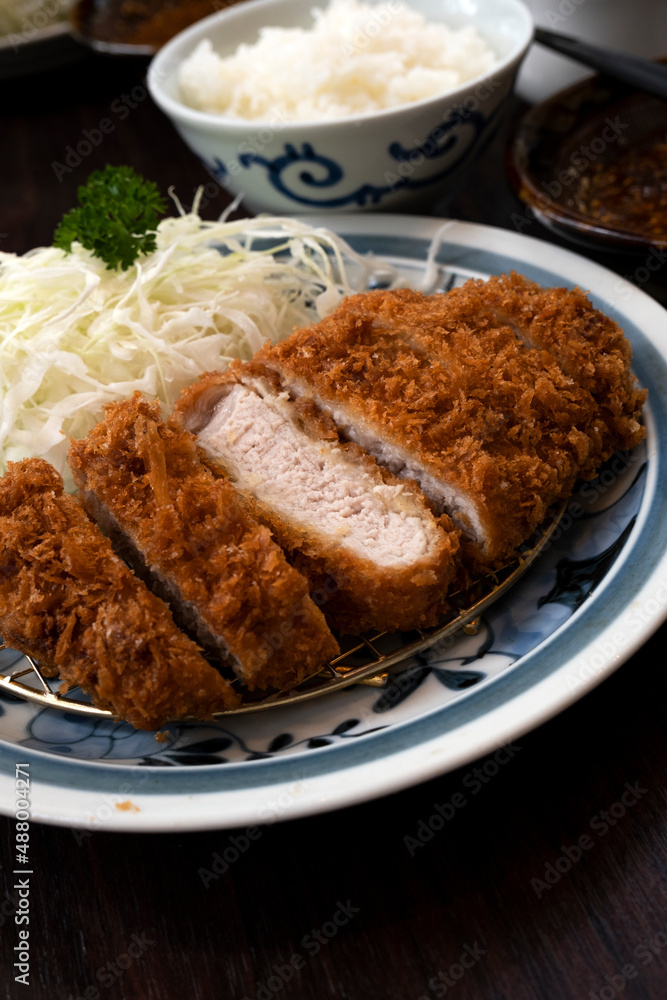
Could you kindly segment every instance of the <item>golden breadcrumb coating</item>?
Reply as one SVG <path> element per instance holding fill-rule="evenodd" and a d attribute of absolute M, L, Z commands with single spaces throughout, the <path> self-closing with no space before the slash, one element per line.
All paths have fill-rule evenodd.
<path fill-rule="evenodd" d="M 446 507 L 462 529 L 467 558 L 481 568 L 504 561 L 536 528 L 553 502 L 569 494 L 577 478 L 591 478 L 615 449 L 634 446 L 644 434 L 636 419 L 645 395 L 636 389 L 629 367 L 630 352 L 621 331 L 589 305 L 585 311 L 581 293 L 554 293 L 558 301 L 568 304 L 567 319 L 576 326 L 571 294 L 589 326 L 602 329 L 599 360 L 594 343 L 588 343 L 588 352 L 612 387 L 609 356 L 619 370 L 615 386 L 621 400 L 604 404 L 591 384 L 565 369 L 559 356 L 540 342 L 527 347 L 494 309 L 483 307 L 489 283 L 473 281 L 450 293 L 428 296 L 409 290 L 369 292 L 347 298 L 331 316 L 275 345 L 266 345 L 255 357 L 277 372 L 292 393 L 308 396 L 333 415 L 338 426 L 360 443 L 374 435 L 397 454 L 407 455 L 426 473 L 465 500 L 456 511 Z M 494 302 L 500 279 L 490 286 L 489 299 Z M 610 411 L 625 414 L 625 418 L 610 422 Z M 575 363 L 576 351 L 570 347 L 563 352 Z M 582 330 L 569 336 L 587 340 Z"/>
<path fill-rule="evenodd" d="M 425 295 L 406 288 L 390 291 L 376 291 L 350 297 L 342 303 L 337 313 L 339 321 L 349 314 L 367 313 L 379 334 L 396 336 L 417 355 L 442 362 L 460 389 L 471 397 L 483 401 L 489 412 L 494 413 L 499 433 L 507 440 L 525 449 L 534 449 L 539 457 L 565 471 L 568 463 L 579 477 L 594 475 L 600 461 L 606 429 L 597 405 L 590 392 L 564 373 L 556 359 L 546 351 L 531 349 L 518 340 L 513 330 L 479 306 L 483 291 L 464 293 L 462 288 L 448 294 Z"/>
<path fill-rule="evenodd" d="M 643 439 L 646 430 L 639 422 L 642 407 L 647 397 L 647 390 L 640 388 L 630 368 L 632 352 L 630 343 L 617 323 L 603 312 L 595 308 L 582 289 L 544 288 L 513 271 L 486 281 L 473 281 L 449 294 L 455 297 L 472 296 L 474 308 L 479 309 L 480 298 L 487 310 L 500 322 L 508 324 L 519 338 L 529 346 L 547 351 L 555 358 L 565 373 L 590 393 L 598 405 L 607 430 L 603 459 L 609 458 L 615 450 L 630 450 Z"/>
<path fill-rule="evenodd" d="M 434 625 L 448 605 L 447 592 L 458 570 L 459 537 L 448 517 L 435 518 L 420 491 L 405 481 L 399 481 L 354 444 L 340 444 L 334 423 L 317 411 L 308 400 L 293 403 L 293 422 L 317 440 L 335 442 L 336 454 L 350 457 L 356 466 L 364 469 L 375 488 L 401 486 L 400 503 L 406 514 L 423 520 L 432 539 L 429 550 L 403 567 L 380 566 L 369 557 L 295 518 L 282 517 L 269 501 L 256 499 L 252 484 L 234 481 L 237 488 L 245 497 L 254 515 L 268 525 L 293 562 L 307 575 L 315 592 L 322 596 L 321 607 L 329 623 L 341 632 L 355 634 L 368 630 L 403 629 Z M 217 404 L 235 383 L 251 385 L 257 380 L 276 395 L 284 391 L 278 378 L 261 364 L 235 361 L 225 373 L 209 373 L 184 391 L 176 406 L 172 421 L 197 431 L 206 425 Z M 202 449 L 202 457 L 215 473 L 229 474 L 230 470 L 221 459 Z"/>
<path fill-rule="evenodd" d="M 111 544 L 88 518 L 76 499 L 64 492 L 60 475 L 41 458 L 8 464 L 8 472 L 0 481 L 0 633 L 9 646 L 34 657 L 49 675 L 59 674 L 68 687 L 80 686 L 99 707 L 107 708 L 139 729 L 156 729 L 168 720 L 190 716 L 205 718 L 236 706 L 240 700 L 227 681 L 202 657 L 196 645 L 176 628 L 166 605 L 148 590 L 113 552 Z"/>
<path fill-rule="evenodd" d="M 137 392 L 132 399 L 108 405 L 104 418 L 84 440 L 73 442 L 68 459 L 85 506 L 103 523 L 108 514 L 148 565 L 153 579 L 164 583 L 166 593 L 176 593 L 181 613 L 195 618 L 200 641 L 213 640 L 249 689 L 274 687 L 286 690 L 320 669 L 339 649 L 322 615 L 309 596 L 307 580 L 289 564 L 268 530 L 249 516 L 227 479 L 215 479 L 197 458 L 194 436 L 163 424 L 158 403 L 149 403 Z"/>
<path fill-rule="evenodd" d="M 641 410 L 647 395 L 631 374 L 631 347 L 622 330 L 578 289 L 548 289 L 512 272 L 431 296 L 405 289 L 368 292 L 346 298 L 332 316 L 273 346 L 267 344 L 250 363 L 234 362 L 228 372 L 207 374 L 184 392 L 168 425 L 162 423 L 158 406 L 140 397 L 107 407 L 107 416 L 84 441 L 73 442 L 69 460 L 85 507 L 145 579 L 173 604 L 176 620 L 236 670 L 249 688 L 291 688 L 339 652 L 324 620 L 346 633 L 433 625 L 447 605 L 447 590 L 471 573 L 496 568 L 529 538 L 553 502 L 569 494 L 577 478 L 592 478 L 614 451 L 630 449 L 642 440 Z M 241 697 L 176 625 L 168 608 L 124 565 L 49 464 L 36 459 L 12 464 L 0 484 L 0 633 L 8 645 L 35 656 L 45 671 L 89 692 L 95 703 L 146 730 L 187 715 L 203 718 L 238 705 Z M 281 397 L 298 429 L 363 469 L 380 491 L 401 484 L 406 511 L 434 525 L 437 541 L 427 554 L 400 568 L 379 565 L 258 499 L 251 481 L 232 487 L 223 460 L 198 451 L 194 434 L 205 426 L 231 387 L 239 384 Z M 290 566 L 271 536 L 272 531 L 294 565 Z"/>
<path fill-rule="evenodd" d="M 507 421 L 502 411 L 488 406 L 483 390 L 476 396 L 470 392 L 470 380 L 441 362 L 414 352 L 395 335 L 379 333 L 370 317 L 349 312 L 340 323 L 336 314 L 316 326 L 299 332 L 274 347 L 263 348 L 259 357 L 280 373 L 291 388 L 296 381 L 299 393 L 311 392 L 316 403 L 342 409 L 350 424 L 371 430 L 394 447 L 410 455 L 434 479 L 447 481 L 476 508 L 484 538 L 483 546 L 476 545 L 468 554 L 483 563 L 500 561 L 530 535 L 556 497 L 574 485 L 575 476 L 571 462 L 565 462 L 565 473 L 539 456 L 534 449 L 521 447 L 521 425 L 517 425 L 518 442 L 507 435 Z M 460 509 L 455 520 L 470 539 L 475 537 L 473 518 Z"/>

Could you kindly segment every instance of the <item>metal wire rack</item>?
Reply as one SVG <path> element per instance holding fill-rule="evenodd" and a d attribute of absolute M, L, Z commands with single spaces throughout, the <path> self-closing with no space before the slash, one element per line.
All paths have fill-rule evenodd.
<path fill-rule="evenodd" d="M 225 713 L 218 713 L 217 717 L 250 713 L 307 701 L 358 683 L 384 688 L 390 683 L 392 671 L 409 658 L 460 632 L 473 636 L 478 631 L 482 614 L 513 586 L 548 545 L 566 507 L 565 500 L 547 519 L 518 557 L 499 570 L 477 579 L 465 590 L 450 595 L 451 608 L 434 627 L 408 632 L 388 631 L 341 639 L 341 653 L 318 672 L 293 689 L 257 697 L 248 693 L 240 707 Z M 0 691 L 40 706 L 82 715 L 114 719 L 114 712 L 94 706 L 84 693 L 74 688 L 64 694 L 59 692 L 60 680 L 46 677 L 35 660 L 28 655 L 0 670 Z M 9 649 L 0 638 L 0 652 Z"/>

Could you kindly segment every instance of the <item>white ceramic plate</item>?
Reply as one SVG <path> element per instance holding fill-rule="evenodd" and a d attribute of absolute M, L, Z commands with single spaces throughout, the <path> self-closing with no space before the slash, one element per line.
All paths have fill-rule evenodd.
<path fill-rule="evenodd" d="M 357 686 L 305 704 L 208 724 L 168 725 L 159 741 L 126 725 L 76 717 L 5 698 L 0 699 L 0 808 L 10 815 L 14 812 L 16 764 L 29 764 L 32 819 L 97 830 L 165 831 L 246 826 L 325 811 L 400 790 L 495 751 L 562 710 L 608 676 L 662 624 L 667 608 L 667 488 L 664 459 L 667 447 L 665 311 L 637 288 L 578 255 L 515 233 L 464 223 L 450 223 L 442 237 L 435 287 L 515 269 L 546 285 L 584 286 L 596 305 L 621 323 L 633 345 L 637 377 L 650 389 L 646 442 L 633 453 L 615 456 L 595 483 L 584 484 L 552 545 L 512 590 L 486 613 L 479 635 L 451 639 L 407 662 L 386 690 Z M 412 285 L 422 285 L 427 250 L 441 222 L 413 217 L 360 214 L 317 220 L 334 227 L 358 249 L 389 259 Z"/>

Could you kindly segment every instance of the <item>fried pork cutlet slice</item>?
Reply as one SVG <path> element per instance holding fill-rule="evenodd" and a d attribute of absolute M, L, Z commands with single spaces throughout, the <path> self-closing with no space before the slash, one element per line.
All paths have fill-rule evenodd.
<path fill-rule="evenodd" d="M 259 525 L 245 510 L 232 485 L 225 478 L 215 479 L 198 459 L 193 435 L 166 426 L 160 418 L 159 403 L 149 403 L 137 392 L 132 399 L 108 405 L 105 418 L 85 439 L 73 442 L 68 459 L 85 508 L 131 564 L 170 605 L 178 624 L 194 632 L 201 645 L 233 668 L 249 689 L 266 688 L 288 689 L 315 672 L 340 651 L 320 611 L 309 596 L 307 580 L 288 563 L 266 527 Z"/>
<path fill-rule="evenodd" d="M 638 421 L 648 391 L 640 388 L 630 368 L 632 353 L 630 343 L 617 323 L 595 307 L 581 289 L 545 288 L 513 272 L 484 281 L 474 280 L 448 294 L 451 300 L 510 327 L 518 339 L 528 347 L 548 352 L 558 363 L 566 374 L 590 393 L 598 405 L 607 430 L 603 459 L 609 458 L 615 450 L 630 450 L 644 438 L 645 429 Z"/>
<path fill-rule="evenodd" d="M 557 360 L 548 352 L 528 347 L 517 338 L 512 328 L 499 322 L 491 313 L 480 308 L 477 301 L 483 293 L 427 295 L 408 289 L 363 293 L 344 300 L 336 314 L 337 322 L 345 322 L 345 316 L 366 315 L 379 335 L 397 337 L 416 355 L 443 363 L 456 390 L 484 403 L 502 438 L 527 450 L 534 450 L 538 456 L 558 468 L 564 477 L 573 473 L 578 476 L 595 475 L 603 454 L 606 429 L 599 407 L 590 392 L 564 373 Z"/>
<path fill-rule="evenodd" d="M 290 402 L 277 376 L 256 363 L 234 362 L 224 374 L 209 374 L 184 391 L 171 420 L 195 433 L 201 451 L 213 470 L 227 474 L 261 519 L 268 523 L 281 544 L 327 600 L 322 609 L 332 626 L 351 634 L 370 629 L 407 629 L 434 624 L 447 604 L 447 591 L 458 567 L 458 537 L 447 517 L 438 522 L 417 489 L 379 468 L 374 460 L 353 444 L 342 445 L 330 420 L 322 417 L 311 404 Z"/>
<path fill-rule="evenodd" d="M 479 570 L 499 564 L 526 538 L 544 517 L 551 502 L 574 484 L 576 472 L 569 452 L 552 453 L 552 461 L 524 442 L 522 422 L 499 405 L 493 386 L 484 380 L 482 367 L 474 374 L 459 364 L 447 364 L 409 346 L 400 337 L 377 328 L 372 315 L 346 310 L 344 315 L 335 314 L 315 326 L 298 332 L 274 348 L 263 348 L 258 357 L 278 373 L 291 395 L 310 400 L 330 415 L 342 436 L 360 445 L 397 476 L 414 480 L 439 512 L 447 512 L 462 533 L 466 561 Z M 510 380 L 499 379 L 498 391 L 514 397 Z"/>
<path fill-rule="evenodd" d="M 601 406 L 590 391 L 564 372 L 553 354 L 526 346 L 495 318 L 476 322 L 471 312 L 458 307 L 448 312 L 447 295 L 428 296 L 400 290 L 362 294 L 348 299 L 331 316 L 273 346 L 267 344 L 255 357 L 277 373 L 291 396 L 308 399 L 330 415 L 342 436 L 359 444 L 398 476 L 415 479 L 438 511 L 446 511 L 461 530 L 466 561 L 482 570 L 499 564 L 532 534 L 553 502 L 571 492 L 577 477 L 590 477 L 613 450 Z"/>
<path fill-rule="evenodd" d="M 176 628 L 168 607 L 149 590 L 114 553 L 110 543 L 91 522 L 75 498 L 64 492 L 60 475 L 43 459 L 31 459 L 8 464 L 8 472 L 0 481 L 0 632 L 7 645 L 35 658 L 48 676 L 59 674 L 69 687 L 79 686 L 89 694 L 96 705 L 109 709 L 139 729 L 156 729 L 169 719 L 188 717 L 210 718 L 213 713 L 235 707 L 240 700 L 227 681 L 203 658 L 195 644 Z"/>

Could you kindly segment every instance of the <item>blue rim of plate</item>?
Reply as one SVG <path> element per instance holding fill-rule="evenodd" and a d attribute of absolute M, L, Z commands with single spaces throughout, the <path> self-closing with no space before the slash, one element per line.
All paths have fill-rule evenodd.
<path fill-rule="evenodd" d="M 0 811 L 13 814 L 15 765 L 28 763 L 31 775 L 31 807 L 33 820 L 84 828 L 146 832 L 238 827 L 294 818 L 345 806 L 395 792 L 471 762 L 513 741 L 563 710 L 599 684 L 645 642 L 667 616 L 667 487 L 663 449 L 656 428 L 667 428 L 667 347 L 660 341 L 667 317 L 664 309 L 630 282 L 574 253 L 524 235 L 477 224 L 447 222 L 436 261 L 464 275 L 489 275 L 514 269 L 543 284 L 585 288 L 594 303 L 621 324 L 633 344 L 635 373 L 650 392 L 645 417 L 647 428 L 647 459 L 641 500 L 618 555 L 587 599 L 542 642 L 482 685 L 462 692 L 447 704 L 350 739 L 307 751 L 216 766 L 140 768 L 99 761 L 75 760 L 0 739 Z M 334 229 L 356 249 L 419 268 L 445 220 L 361 213 L 348 216 L 309 217 L 310 222 Z"/>

